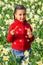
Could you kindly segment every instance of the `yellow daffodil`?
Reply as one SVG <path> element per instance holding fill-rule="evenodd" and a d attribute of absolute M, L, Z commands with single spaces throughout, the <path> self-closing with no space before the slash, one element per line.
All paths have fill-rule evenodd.
<path fill-rule="evenodd" d="M 1 38 L 1 33 L 0 36 Z"/>
<path fill-rule="evenodd" d="M 35 2 L 38 2 L 38 0 L 35 0 Z"/>
<path fill-rule="evenodd" d="M 26 50 L 24 53 L 25 57 L 29 56 L 29 52 Z"/>
<path fill-rule="evenodd" d="M 32 9 L 36 9 L 35 8 L 34 4 L 33 6 L 31 6 Z"/>
<path fill-rule="evenodd" d="M 37 13 L 40 14 L 41 12 L 40 8 L 39 10 L 38 8 Z"/>
<path fill-rule="evenodd" d="M 38 24 L 37 28 L 41 27 L 39 26 Z"/>
<path fill-rule="evenodd" d="M 7 62 L 6 60 L 5 65 L 8 65 L 8 61 Z"/>
<path fill-rule="evenodd" d="M 8 54 L 8 50 L 7 49 L 3 49 L 2 53 L 6 55 Z"/>
<path fill-rule="evenodd" d="M 37 26 L 33 23 L 32 22 L 31 26 L 33 29 L 33 33 L 35 30 L 35 26 Z"/>
<path fill-rule="evenodd" d="M 5 36 L 6 32 L 7 31 L 3 31 L 3 35 Z"/>
<path fill-rule="evenodd" d="M 33 29 L 35 26 L 35 24 L 33 23 L 31 25 Z"/>
<path fill-rule="evenodd" d="M 24 2 L 28 2 L 28 0 L 23 0 Z"/>
<path fill-rule="evenodd" d="M 27 63 L 29 63 L 29 58 L 28 58 L 24 61 Z"/>
<path fill-rule="evenodd" d="M 14 7 L 10 8 L 14 11 Z"/>
<path fill-rule="evenodd" d="M 4 2 L 0 0 L 0 6 L 3 6 L 4 4 Z"/>
<path fill-rule="evenodd" d="M 24 61 L 22 61 L 21 65 L 27 65 L 29 64 Z"/>
<path fill-rule="evenodd" d="M 0 50 L 4 49 L 3 48 L 3 45 L 0 45 Z"/>
<path fill-rule="evenodd" d="M 6 17 L 9 18 L 10 18 L 9 14 L 6 14 Z"/>
<path fill-rule="evenodd" d="M 42 40 L 42 38 L 41 40 L 38 36 L 36 39 L 36 42 L 40 43 Z"/>
<path fill-rule="evenodd" d="M 0 28 L 3 30 L 6 28 L 2 27 Z"/>
<path fill-rule="evenodd" d="M 0 56 L 1 58 L 3 55 L 3 53 L 1 53 Z"/>
<path fill-rule="evenodd" d="M 3 56 L 3 60 L 9 60 L 9 56 Z"/>
<path fill-rule="evenodd" d="M 27 18 L 26 16 L 26 20 L 29 20 L 28 16 Z"/>
<path fill-rule="evenodd" d="M 8 0 L 5 0 L 3 1 L 7 3 Z"/>
<path fill-rule="evenodd" d="M 35 22 L 34 19 L 31 19 L 31 22 Z"/>
<path fill-rule="evenodd" d="M 38 3 L 40 6 L 42 4 L 40 0 Z"/>
<path fill-rule="evenodd" d="M 43 5 L 41 8 L 42 12 L 43 10 Z"/>
<path fill-rule="evenodd" d="M 41 18 L 39 24 L 42 24 L 43 23 L 43 19 L 42 21 Z"/>
<path fill-rule="evenodd" d="M 34 4 L 34 0 L 30 0 L 31 5 L 33 2 Z"/>
<path fill-rule="evenodd" d="M 40 43 L 43 45 L 43 42 Z"/>
<path fill-rule="evenodd" d="M 3 7 L 2 10 L 3 11 L 7 8 L 5 7 Z"/>
<path fill-rule="evenodd" d="M 7 25 L 10 24 L 8 20 L 5 20 L 5 24 Z"/>
<path fill-rule="evenodd" d="M 31 11 L 29 14 L 29 18 L 33 18 L 33 13 Z"/>
<path fill-rule="evenodd" d="M 9 4 L 6 6 L 9 8 L 13 7 Z"/>
<path fill-rule="evenodd" d="M 38 15 L 34 15 L 34 19 L 37 21 L 39 21 L 39 16 Z"/>
<path fill-rule="evenodd" d="M 42 61 L 38 61 L 37 63 L 38 65 L 42 65 Z"/>
<path fill-rule="evenodd" d="M 0 19 L 2 19 L 2 15 L 0 13 Z"/>
<path fill-rule="evenodd" d="M 26 65 L 25 61 L 22 61 L 21 65 Z"/>
<path fill-rule="evenodd" d="M 29 13 L 30 12 L 30 8 L 28 6 L 26 13 Z"/>

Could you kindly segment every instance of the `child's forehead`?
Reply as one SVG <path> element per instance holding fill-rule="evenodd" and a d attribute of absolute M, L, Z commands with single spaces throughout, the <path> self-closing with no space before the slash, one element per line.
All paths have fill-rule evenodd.
<path fill-rule="evenodd" d="M 23 9 L 17 9 L 16 12 L 27 12 Z"/>

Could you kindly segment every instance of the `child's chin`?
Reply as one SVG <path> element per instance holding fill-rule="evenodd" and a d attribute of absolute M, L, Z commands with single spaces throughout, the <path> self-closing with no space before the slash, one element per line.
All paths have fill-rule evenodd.
<path fill-rule="evenodd" d="M 20 20 L 21 22 L 25 20 Z"/>

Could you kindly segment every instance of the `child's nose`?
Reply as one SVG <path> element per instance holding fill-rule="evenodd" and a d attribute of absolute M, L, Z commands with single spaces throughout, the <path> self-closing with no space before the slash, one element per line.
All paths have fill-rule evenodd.
<path fill-rule="evenodd" d="M 24 15 L 22 15 L 22 18 L 24 18 Z"/>

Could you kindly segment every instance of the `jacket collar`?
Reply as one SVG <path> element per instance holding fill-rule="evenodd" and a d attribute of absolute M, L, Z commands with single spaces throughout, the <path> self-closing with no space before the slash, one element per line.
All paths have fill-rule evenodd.
<path fill-rule="evenodd" d="M 17 19 L 15 19 L 15 22 L 18 23 L 25 24 L 26 23 L 26 19 L 25 21 L 20 21 Z"/>

